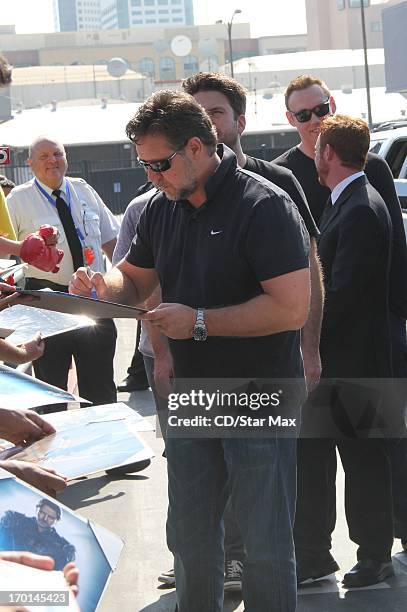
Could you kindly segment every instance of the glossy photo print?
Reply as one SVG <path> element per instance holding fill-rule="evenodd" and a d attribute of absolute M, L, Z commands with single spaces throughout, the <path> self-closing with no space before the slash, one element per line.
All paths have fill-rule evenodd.
<path fill-rule="evenodd" d="M 80 571 L 78 603 L 82 612 L 91 612 L 95 611 L 112 572 L 115 570 L 123 544 L 122 540 L 107 530 L 79 516 L 62 504 L 23 483 L 4 470 L 0 470 L 0 550 L 26 550 L 37 554 L 50 555 L 55 561 L 55 569 L 61 571 L 65 565 L 74 560 Z"/>

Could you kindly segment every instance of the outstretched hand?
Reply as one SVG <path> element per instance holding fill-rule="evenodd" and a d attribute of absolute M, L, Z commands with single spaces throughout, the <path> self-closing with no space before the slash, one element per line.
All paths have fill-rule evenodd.
<path fill-rule="evenodd" d="M 46 571 L 53 571 L 55 564 L 54 560 L 49 556 L 39 555 L 26 551 L 0 551 L 0 561 L 6 561 Z M 74 562 L 69 562 L 63 569 L 64 577 L 67 584 L 75 598 L 78 594 L 79 590 L 78 584 L 79 576 L 79 570 Z M 2 612 L 28 612 L 27 608 L 19 606 L 4 607 L 6 608 L 1 607 Z M 73 605 L 77 612 L 80 612 L 79 607 L 75 601 Z"/>
<path fill-rule="evenodd" d="M 94 272 L 84 267 L 80 267 L 73 275 L 69 284 L 69 293 L 89 297 L 93 297 L 93 292 L 96 291 L 97 297 L 100 299 L 104 299 L 107 288 L 103 275 L 99 272 Z"/>
<path fill-rule="evenodd" d="M 21 444 L 25 442 L 29 443 L 40 439 L 55 432 L 54 427 L 35 412 L 30 410 L 0 408 L 0 436 L 14 444 Z"/>
<path fill-rule="evenodd" d="M 58 240 L 58 230 L 52 226 L 48 225 L 42 225 L 38 232 L 28 235 L 23 241 L 21 247 L 20 256 L 22 260 L 44 271 L 55 273 L 59 271 L 59 263 L 62 259 L 64 254 L 62 250 L 55 247 Z"/>
<path fill-rule="evenodd" d="M 165 336 L 174 339 L 190 339 L 192 336 L 192 332 L 196 319 L 196 310 L 186 305 L 173 303 L 162 303 L 156 308 L 141 316 L 141 320 L 145 320 L 156 326 Z"/>
<path fill-rule="evenodd" d="M 0 467 L 10 472 L 15 476 L 47 494 L 55 498 L 57 493 L 64 490 L 67 485 L 66 478 L 58 474 L 55 470 L 44 468 L 35 463 L 10 459 L 11 460 L 0 461 Z"/>

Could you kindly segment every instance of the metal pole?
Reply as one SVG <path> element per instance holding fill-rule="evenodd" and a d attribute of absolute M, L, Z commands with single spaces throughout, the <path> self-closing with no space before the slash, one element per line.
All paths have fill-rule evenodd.
<path fill-rule="evenodd" d="M 366 30 L 365 21 L 364 4 L 364 0 L 360 0 L 361 12 L 362 32 L 363 46 L 364 54 L 365 76 L 365 82 L 367 99 L 368 121 L 369 127 L 371 130 L 373 126 L 371 106 L 370 88 L 369 67 L 368 62 L 367 47 Z"/>
<path fill-rule="evenodd" d="M 232 25 L 233 15 L 231 21 L 227 23 L 228 34 L 229 46 L 229 53 L 230 63 L 231 77 L 234 78 L 233 58 L 232 41 Z"/>
<path fill-rule="evenodd" d="M 94 95 L 95 100 L 97 97 L 97 91 L 96 80 L 95 69 L 95 65 L 93 62 L 92 66 L 93 70 L 93 77 Z"/>

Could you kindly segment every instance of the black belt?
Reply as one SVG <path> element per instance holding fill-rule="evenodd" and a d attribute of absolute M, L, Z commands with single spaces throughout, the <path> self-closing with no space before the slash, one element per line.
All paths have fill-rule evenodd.
<path fill-rule="evenodd" d="M 37 290 L 47 288 L 51 289 L 55 291 L 68 292 L 68 286 L 61 285 L 48 280 L 43 279 L 31 278 L 26 278 L 25 284 L 25 288 L 31 290 Z"/>

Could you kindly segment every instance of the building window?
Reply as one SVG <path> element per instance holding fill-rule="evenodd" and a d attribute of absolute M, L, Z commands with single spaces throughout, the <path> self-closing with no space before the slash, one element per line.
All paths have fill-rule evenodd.
<path fill-rule="evenodd" d="M 361 0 L 349 0 L 349 7 L 352 8 L 361 8 Z M 370 3 L 370 0 L 363 0 L 363 3 L 364 7 L 369 7 Z"/>
<path fill-rule="evenodd" d="M 195 56 L 189 55 L 184 58 L 184 65 L 183 63 L 184 71 L 184 76 L 187 77 L 199 71 L 199 64 L 198 60 Z"/>
<path fill-rule="evenodd" d="M 172 9 L 172 14 L 179 14 L 183 13 L 183 10 L 181 9 Z"/>
<path fill-rule="evenodd" d="M 160 80 L 166 81 L 174 80 L 176 79 L 175 60 L 170 57 L 164 57 L 160 59 Z"/>
<path fill-rule="evenodd" d="M 161 18 L 163 19 L 159 19 L 158 22 L 158 23 L 165 24 L 170 23 L 170 20 L 167 18 Z"/>
<path fill-rule="evenodd" d="M 217 71 L 219 68 L 219 60 L 217 55 L 211 55 L 203 60 L 201 64 L 201 70 L 210 72 Z M 270 54 L 272 53 L 267 53 Z"/>
<path fill-rule="evenodd" d="M 136 7 L 141 6 L 141 0 L 131 0 L 131 5 Z"/>
<path fill-rule="evenodd" d="M 168 5 L 168 0 L 157 0 L 157 4 L 160 5 Z"/>
<path fill-rule="evenodd" d="M 148 24 L 155 24 L 156 22 L 156 20 L 154 19 L 146 19 L 145 23 Z"/>
<path fill-rule="evenodd" d="M 178 5 L 182 3 L 182 0 L 171 0 L 171 4 L 176 4 Z"/>
<path fill-rule="evenodd" d="M 147 6 L 154 6 L 155 4 L 155 0 L 144 0 L 144 5 Z"/>
<path fill-rule="evenodd" d="M 184 20 L 181 18 L 173 18 L 172 21 L 174 23 L 183 23 Z"/>
<path fill-rule="evenodd" d="M 134 25 L 142 25 L 143 23 L 143 21 L 141 20 L 133 20 L 132 23 Z"/>
<path fill-rule="evenodd" d="M 143 57 L 139 62 L 139 70 L 141 74 L 151 77 L 155 78 L 155 64 L 153 59 L 148 57 Z"/>
<path fill-rule="evenodd" d="M 146 10 L 145 13 L 147 15 L 155 15 L 155 11 L 153 10 Z"/>
<path fill-rule="evenodd" d="M 345 8 L 345 0 L 337 0 L 337 9 L 340 10 L 344 10 Z"/>
<path fill-rule="evenodd" d="M 374 21 L 376 22 L 371 22 L 371 31 L 374 32 L 382 32 L 382 22 L 380 21 Z"/>
<path fill-rule="evenodd" d="M 169 13 L 169 11 L 165 9 L 164 10 L 162 9 L 157 12 L 161 15 L 168 15 Z"/>

